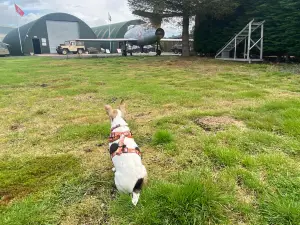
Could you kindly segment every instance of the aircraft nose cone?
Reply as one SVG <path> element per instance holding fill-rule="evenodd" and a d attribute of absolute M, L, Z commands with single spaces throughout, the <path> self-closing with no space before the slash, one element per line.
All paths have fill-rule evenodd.
<path fill-rule="evenodd" d="M 165 33 L 165 32 L 162 28 L 158 28 L 155 33 L 156 36 L 160 39 L 162 39 L 164 37 Z"/>

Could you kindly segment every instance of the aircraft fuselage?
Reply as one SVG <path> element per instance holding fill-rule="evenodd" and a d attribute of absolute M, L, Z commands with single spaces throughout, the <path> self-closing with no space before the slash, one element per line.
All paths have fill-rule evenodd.
<path fill-rule="evenodd" d="M 140 25 L 137 25 L 130 29 L 125 33 L 124 38 L 132 39 L 136 39 L 136 41 L 131 41 L 130 43 L 134 45 L 142 46 L 155 44 L 156 43 L 161 40 L 164 36 L 164 30 L 161 28 L 155 29 L 157 28 L 155 28 L 149 24 L 144 24 Z"/>

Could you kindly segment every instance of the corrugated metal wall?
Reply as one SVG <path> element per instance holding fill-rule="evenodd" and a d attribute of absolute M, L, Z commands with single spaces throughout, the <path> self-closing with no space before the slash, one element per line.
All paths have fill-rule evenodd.
<path fill-rule="evenodd" d="M 37 20 L 20 27 L 20 34 L 22 42 L 23 51 L 25 55 L 29 55 L 32 52 L 34 52 L 32 39 L 39 39 L 41 46 L 41 53 L 50 53 L 49 36 L 47 29 L 46 21 L 53 21 L 74 22 L 78 24 L 79 38 L 86 39 L 95 39 L 96 36 L 92 29 L 84 22 L 78 18 L 69 14 L 63 13 L 52 13 L 42 17 Z M 18 31 L 19 30 L 15 29 L 6 35 L 3 41 L 10 45 L 10 51 L 12 55 L 22 55 L 19 40 Z M 50 34 L 50 37 L 54 35 L 58 36 L 64 33 L 64 28 L 61 27 L 48 32 L 57 32 L 54 34 Z M 86 47 L 93 46 L 88 44 L 87 44 Z M 70 38 L 65 36 L 65 38 L 70 39 Z M 66 41 L 68 40 L 64 40 L 61 44 Z"/>

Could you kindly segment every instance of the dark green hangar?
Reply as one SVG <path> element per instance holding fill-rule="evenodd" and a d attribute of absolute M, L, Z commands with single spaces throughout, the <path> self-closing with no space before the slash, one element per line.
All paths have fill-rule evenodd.
<path fill-rule="evenodd" d="M 3 42 L 9 44 L 9 48 L 11 55 L 29 55 L 33 53 L 38 54 L 43 54 L 56 53 L 56 48 L 59 44 L 63 44 L 66 40 L 81 39 L 95 39 L 96 36 L 92 29 L 84 22 L 78 18 L 69 14 L 63 13 L 53 13 L 44 16 L 19 28 L 23 54 L 21 50 L 18 29 L 14 29 L 5 36 Z"/>
<path fill-rule="evenodd" d="M 105 39 L 109 38 L 109 27 L 110 29 L 110 38 L 124 38 L 125 33 L 126 33 L 131 26 L 138 25 L 145 23 L 144 21 L 140 20 L 129 20 L 131 21 L 122 22 L 109 25 L 105 25 L 92 28 L 98 39 Z M 119 43 L 115 42 L 112 42 L 111 45 L 112 47 L 111 51 L 113 52 L 117 52 L 117 48 L 119 48 Z M 110 45 L 110 43 L 109 42 L 100 42 L 102 48 L 109 49 Z"/>

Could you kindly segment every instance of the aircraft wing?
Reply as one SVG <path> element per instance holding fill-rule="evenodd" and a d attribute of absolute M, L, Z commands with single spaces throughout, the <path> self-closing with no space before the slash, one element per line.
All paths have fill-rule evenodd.
<path fill-rule="evenodd" d="M 175 41 L 179 42 L 182 42 L 182 39 L 168 39 L 164 38 L 166 39 L 162 39 L 159 41 L 172 42 L 177 42 Z M 189 39 L 189 41 L 194 41 L 194 39 Z"/>
<path fill-rule="evenodd" d="M 138 41 L 138 39 L 126 38 L 109 38 L 105 39 L 76 39 L 76 41 L 94 41 L 109 42 L 127 42 L 134 41 Z"/>

